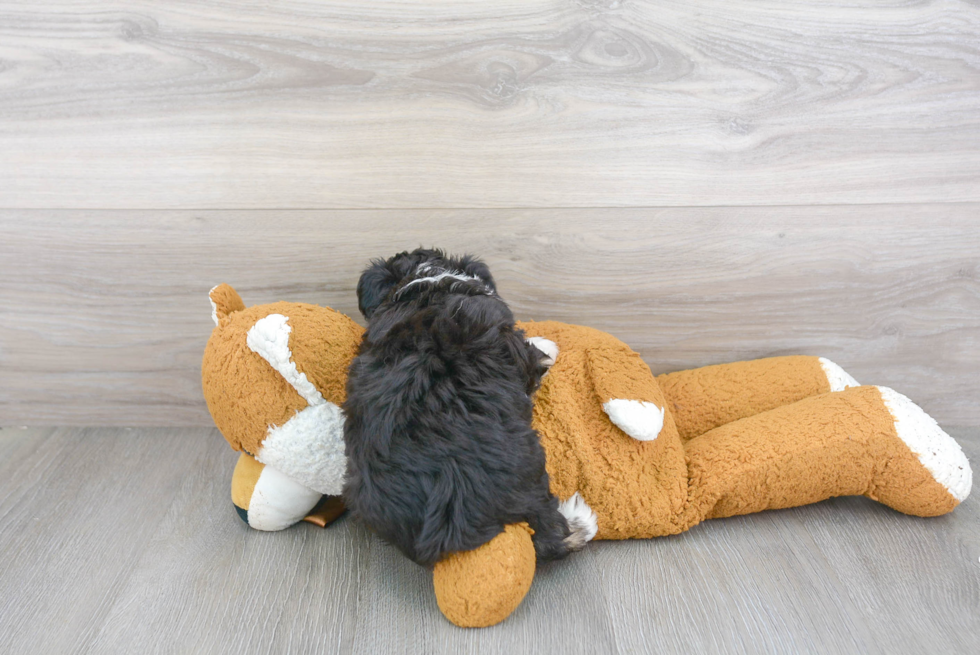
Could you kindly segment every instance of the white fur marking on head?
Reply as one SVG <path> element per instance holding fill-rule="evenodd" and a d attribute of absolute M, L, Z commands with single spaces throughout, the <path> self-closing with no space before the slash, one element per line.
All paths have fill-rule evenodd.
<path fill-rule="evenodd" d="M 458 271 L 445 271 L 436 275 L 422 278 L 418 278 L 409 282 L 396 292 L 396 295 L 401 293 L 406 289 L 416 284 L 423 283 L 431 283 L 435 284 L 447 278 L 452 278 L 462 282 L 469 281 L 473 281 L 480 282 L 488 293 L 493 293 L 486 285 L 481 278 L 474 276 L 464 274 Z M 420 267 L 419 272 L 428 272 L 431 267 L 424 268 Z"/>
<path fill-rule="evenodd" d="M 347 465 L 343 432 L 345 419 L 341 409 L 333 403 L 324 400 L 319 404 L 309 406 L 297 413 L 281 426 L 270 426 L 256 458 L 261 463 L 275 467 L 306 486 L 322 494 L 341 495 Z"/>
<path fill-rule="evenodd" d="M 525 340 L 533 346 L 546 355 L 547 359 L 543 360 L 543 364 L 548 367 L 552 366 L 555 362 L 559 353 L 559 349 L 556 343 L 543 337 L 530 337 Z"/>
<path fill-rule="evenodd" d="M 564 540 L 572 550 L 578 550 L 594 538 L 598 530 L 596 514 L 588 505 L 580 493 L 576 492 L 568 499 L 560 503 L 559 508 L 560 513 L 564 516 L 572 533 Z"/>
<path fill-rule="evenodd" d="M 215 324 L 215 326 L 219 326 L 219 319 L 217 315 L 217 306 L 213 299 L 210 295 L 221 285 L 217 285 L 209 291 L 209 300 L 212 307 L 212 312 L 211 317 Z"/>
<path fill-rule="evenodd" d="M 856 387 L 861 386 L 855 379 L 838 365 L 832 361 L 821 356 L 818 361 L 827 377 L 831 392 L 838 392 L 850 387 Z"/>
<path fill-rule="evenodd" d="M 303 519 L 321 498 L 321 494 L 305 487 L 276 469 L 267 465 L 262 471 L 254 487 L 247 512 L 249 526 L 255 529 L 265 531 L 275 531 L 284 529 Z"/>
<path fill-rule="evenodd" d="M 651 441 L 657 438 L 663 426 L 665 415 L 665 410 L 650 402 L 624 399 L 612 399 L 601 406 L 612 422 L 624 432 L 635 439 L 642 441 Z"/>
<path fill-rule="evenodd" d="M 936 481 L 940 483 L 959 502 L 965 500 L 971 491 L 972 483 L 972 472 L 969 462 L 958 443 L 942 430 L 935 420 L 905 396 L 889 388 L 877 386 L 886 407 L 894 418 L 896 432 Z"/>
<path fill-rule="evenodd" d="M 326 401 L 304 373 L 299 372 L 293 360 L 289 345 L 289 336 L 291 329 L 286 316 L 279 314 L 270 314 L 256 322 L 247 333 L 247 346 L 262 357 L 311 405 L 322 404 Z"/>

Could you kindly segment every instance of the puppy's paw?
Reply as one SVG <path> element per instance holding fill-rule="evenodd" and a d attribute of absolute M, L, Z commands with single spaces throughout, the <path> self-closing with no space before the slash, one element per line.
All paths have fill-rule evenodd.
<path fill-rule="evenodd" d="M 525 340 L 543 353 L 546 357 L 542 362 L 543 366 L 550 367 L 554 364 L 559 353 L 559 349 L 556 343 L 543 337 L 530 337 Z"/>
<path fill-rule="evenodd" d="M 571 551 L 580 550 L 586 543 L 594 538 L 597 532 L 597 516 L 584 500 L 585 499 L 577 492 L 568 499 L 560 503 L 559 508 L 560 513 L 565 517 L 571 533 L 564 541 L 566 547 Z"/>

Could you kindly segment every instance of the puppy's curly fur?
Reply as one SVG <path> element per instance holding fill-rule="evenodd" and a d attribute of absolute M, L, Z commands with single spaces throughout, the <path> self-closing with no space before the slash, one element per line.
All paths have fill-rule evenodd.
<path fill-rule="evenodd" d="M 418 564 L 432 565 L 448 552 L 471 550 L 494 538 L 506 524 L 527 521 L 534 531 L 533 542 L 539 559 L 557 559 L 585 544 L 587 529 L 574 523 L 572 532 L 555 496 L 550 493 L 544 451 L 531 425 L 532 395 L 546 370 L 544 353 L 526 342 L 506 304 L 499 297 L 487 265 L 472 257 L 447 257 L 442 251 L 420 249 L 376 261 L 362 274 L 357 288 L 360 310 L 370 322 L 358 354 L 350 367 L 347 388 L 345 439 L 348 464 L 344 498 L 352 512 Z"/>

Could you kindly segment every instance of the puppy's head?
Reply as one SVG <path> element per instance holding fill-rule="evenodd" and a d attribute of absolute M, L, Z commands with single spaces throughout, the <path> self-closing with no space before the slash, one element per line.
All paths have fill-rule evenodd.
<path fill-rule="evenodd" d="M 366 319 L 370 319 L 380 305 L 407 287 L 428 283 L 459 283 L 476 282 L 485 292 L 496 293 L 495 283 L 486 264 L 469 254 L 459 257 L 446 256 L 442 250 L 420 248 L 410 252 L 402 252 L 385 260 L 379 259 L 373 260 L 368 268 L 362 273 L 357 286 L 359 309 Z"/>

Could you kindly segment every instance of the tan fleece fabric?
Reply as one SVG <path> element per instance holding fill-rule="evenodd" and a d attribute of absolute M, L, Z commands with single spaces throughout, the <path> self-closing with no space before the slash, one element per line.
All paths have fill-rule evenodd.
<path fill-rule="evenodd" d="M 815 395 L 830 392 L 830 385 L 818 357 L 800 356 L 784 356 L 712 366 L 661 375 L 656 378 L 667 400 L 681 439 L 686 441 L 716 427 Z"/>
<path fill-rule="evenodd" d="M 894 422 L 875 387 L 863 387 L 832 394 L 817 357 L 785 357 L 715 366 L 655 378 L 637 354 L 610 335 L 592 329 L 551 322 L 520 323 L 527 336 L 544 336 L 559 345 L 559 355 L 536 397 L 533 423 L 545 448 L 552 491 L 563 500 L 578 491 L 598 516 L 598 539 L 645 538 L 682 532 L 705 518 L 800 505 L 844 494 L 865 494 L 909 514 L 928 515 L 950 511 L 957 502 L 929 473 L 895 433 Z M 671 383 L 663 430 L 653 442 L 635 441 L 613 425 L 600 406 L 612 397 L 664 404 L 657 382 L 667 379 Z M 708 425 L 723 418 L 739 419 L 683 443 L 673 418 L 674 402 L 697 407 L 711 419 L 699 424 Z M 713 380 L 749 406 L 744 409 L 722 397 L 713 406 Z M 892 473 L 871 478 L 846 472 L 858 466 L 886 468 Z M 856 460 L 855 443 L 861 443 L 865 457 Z M 770 408 L 750 417 L 738 417 L 757 408 Z M 688 431 L 699 419 L 688 413 Z M 736 384 L 744 374 L 745 385 Z"/>
<path fill-rule="evenodd" d="M 238 507 L 245 510 L 249 509 L 251 498 L 256 484 L 265 466 L 256 460 L 248 454 L 243 452 L 240 455 L 235 467 L 232 478 L 231 495 L 233 503 Z"/>
<path fill-rule="evenodd" d="M 433 573 L 433 583 L 438 606 L 447 619 L 461 627 L 485 627 L 497 624 L 509 616 L 525 597 L 531 585 L 535 571 L 535 554 L 530 535 L 534 532 L 524 523 L 506 526 L 503 532 L 475 550 L 451 554 L 435 565 Z"/>
<path fill-rule="evenodd" d="M 347 369 L 357 353 L 364 329 L 347 316 L 327 307 L 294 303 L 291 310 L 276 312 L 288 316 L 292 331 L 290 335 L 290 348 L 299 371 L 305 374 L 326 400 L 340 406 L 346 401 Z"/>
<path fill-rule="evenodd" d="M 308 404 L 299 394 L 268 362 L 249 348 L 246 341 L 248 330 L 260 319 L 272 314 L 281 314 L 287 317 L 291 329 L 289 343 L 293 361 L 327 400 L 340 406 L 344 402 L 347 368 L 355 356 L 363 330 L 350 318 L 329 308 L 300 303 L 278 302 L 235 311 L 223 317 L 208 341 L 202 363 L 202 387 L 207 404 L 216 425 L 234 449 L 258 455 L 268 427 L 282 425 Z"/>
<path fill-rule="evenodd" d="M 642 538 L 684 531 L 704 519 L 807 504 L 835 496 L 863 494 L 910 515 L 931 516 L 950 512 L 958 502 L 936 481 L 896 433 L 894 421 L 876 387 L 859 387 L 832 394 L 817 358 L 791 357 L 710 367 L 671 376 L 663 430 L 654 442 L 638 442 L 619 431 L 600 409 L 609 396 L 662 403 L 657 381 L 636 354 L 615 338 L 591 329 L 548 322 L 521 324 L 528 336 L 544 336 L 559 345 L 560 353 L 536 398 L 533 421 L 546 451 L 552 491 L 564 500 L 578 490 L 598 515 L 598 539 Z M 696 413 L 686 413 L 689 442 L 683 444 L 673 419 L 673 401 L 699 408 L 709 419 L 699 424 Z M 749 407 L 718 397 L 719 409 L 712 406 L 712 379 Z M 728 417 L 734 421 L 695 437 L 692 425 L 711 425 Z M 467 592 L 491 605 L 494 596 L 481 587 Z M 490 624 L 470 615 L 467 625 Z M 458 623 L 457 616 L 443 611 L 451 621 Z M 739 418 L 758 409 L 760 414 Z"/>
<path fill-rule="evenodd" d="M 662 408 L 664 400 L 654 377 L 643 360 L 618 339 L 594 329 L 553 322 L 529 322 L 518 325 L 530 336 L 543 336 L 555 342 L 560 350 L 557 359 L 536 395 L 533 422 L 545 450 L 552 491 L 563 500 L 578 491 L 598 516 L 598 539 L 642 538 L 677 533 L 685 527 L 677 523 L 687 499 L 686 470 L 683 448 L 669 411 L 660 434 L 654 441 L 637 441 L 612 424 L 601 405 L 613 398 L 649 401 Z"/>
<path fill-rule="evenodd" d="M 716 428 L 690 441 L 687 446 L 690 474 L 691 505 L 685 521 L 692 525 L 704 519 L 746 514 L 769 509 L 792 507 L 817 502 L 834 496 L 865 495 L 902 512 L 920 516 L 934 516 L 950 512 L 958 503 L 930 473 L 897 435 L 894 421 L 875 386 L 863 386 L 812 397 Z"/>

